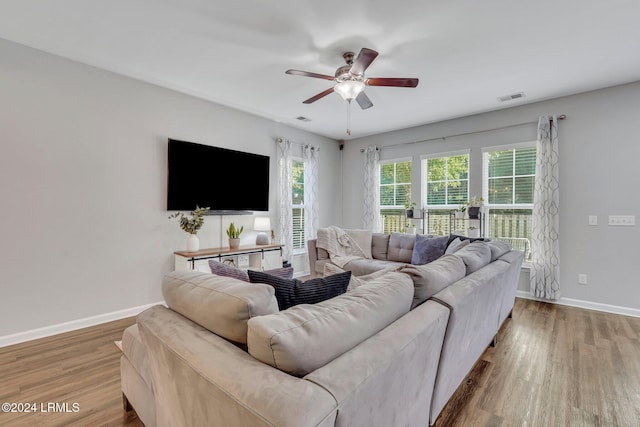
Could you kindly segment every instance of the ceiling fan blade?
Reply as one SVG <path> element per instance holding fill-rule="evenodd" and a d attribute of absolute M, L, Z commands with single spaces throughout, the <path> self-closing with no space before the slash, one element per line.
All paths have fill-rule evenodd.
<path fill-rule="evenodd" d="M 356 98 L 356 100 L 361 108 L 362 110 L 367 109 L 373 106 L 372 102 L 369 98 L 364 92 L 360 92 Z"/>
<path fill-rule="evenodd" d="M 334 88 L 332 87 L 328 89 L 302 102 L 305 104 L 309 104 L 314 102 L 331 93 L 334 92 Z"/>
<path fill-rule="evenodd" d="M 353 64 L 350 69 L 350 73 L 356 75 L 363 75 L 365 71 L 373 61 L 378 55 L 378 52 L 367 48 L 362 48 Z"/>
<path fill-rule="evenodd" d="M 370 86 L 382 86 L 405 87 L 417 87 L 419 80 L 418 78 L 369 78 L 364 82 Z"/>
<path fill-rule="evenodd" d="M 297 70 L 290 69 L 285 72 L 286 74 L 304 76 L 323 79 L 328 80 L 334 80 L 334 77 L 332 76 L 315 73 Z"/>

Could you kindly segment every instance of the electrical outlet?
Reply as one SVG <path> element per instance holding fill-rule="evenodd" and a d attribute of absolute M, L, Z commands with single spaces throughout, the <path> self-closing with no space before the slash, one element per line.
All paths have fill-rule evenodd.
<path fill-rule="evenodd" d="M 587 274 L 578 274 L 578 284 L 583 285 L 587 285 Z"/>

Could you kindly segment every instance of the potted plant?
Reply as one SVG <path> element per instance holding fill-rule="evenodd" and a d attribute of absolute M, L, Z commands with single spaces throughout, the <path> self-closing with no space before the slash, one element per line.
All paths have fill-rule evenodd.
<path fill-rule="evenodd" d="M 474 196 L 466 203 L 468 215 L 470 219 L 477 219 L 479 218 L 480 208 L 484 199 L 481 197 Z"/>
<path fill-rule="evenodd" d="M 480 237 L 478 227 L 473 226 L 469 226 L 468 229 L 468 234 L 467 232 L 468 237 L 472 238 L 476 238 Z"/>
<path fill-rule="evenodd" d="M 197 237 L 197 233 L 204 223 L 204 214 L 210 209 L 209 207 L 203 208 L 196 206 L 195 210 L 191 212 L 191 216 L 188 216 L 181 212 L 172 213 L 168 218 L 170 219 L 179 218 L 179 224 L 182 230 L 190 234 L 187 240 L 187 252 L 195 252 L 199 250 L 199 238 Z"/>
<path fill-rule="evenodd" d="M 232 249 L 238 249 L 240 242 L 240 235 L 243 231 L 244 227 L 236 228 L 233 222 L 232 222 L 226 231 L 226 233 L 229 239 L 229 247 Z"/>
<path fill-rule="evenodd" d="M 413 218 L 414 216 L 414 210 L 416 206 L 416 203 L 409 200 L 408 199 L 405 203 L 405 207 L 406 215 L 407 218 Z"/>
<path fill-rule="evenodd" d="M 456 219 L 460 219 L 464 218 L 466 210 L 466 206 L 462 205 L 457 209 L 454 210 L 454 215 Z"/>

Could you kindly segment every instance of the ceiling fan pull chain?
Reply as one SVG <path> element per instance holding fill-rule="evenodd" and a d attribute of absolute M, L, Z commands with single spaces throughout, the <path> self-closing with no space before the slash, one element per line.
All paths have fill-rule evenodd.
<path fill-rule="evenodd" d="M 351 135 L 350 125 L 351 121 L 351 111 L 350 113 L 351 100 L 348 100 L 347 105 L 347 129 L 346 131 L 347 135 Z"/>

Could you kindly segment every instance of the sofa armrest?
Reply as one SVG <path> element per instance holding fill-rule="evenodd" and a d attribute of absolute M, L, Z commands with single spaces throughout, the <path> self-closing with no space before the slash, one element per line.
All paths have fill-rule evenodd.
<path fill-rule="evenodd" d="M 316 269 L 316 261 L 318 260 L 318 256 L 316 242 L 317 244 L 317 239 L 312 239 L 307 241 L 307 245 L 308 255 L 310 267 L 310 273 L 313 278 L 316 274 L 315 267 Z"/>
<path fill-rule="evenodd" d="M 435 380 L 449 314 L 448 308 L 432 301 L 428 301 L 404 315 L 381 331 L 322 367 L 304 377 L 331 392 L 339 404 L 336 425 L 353 427 L 427 425 Z"/>
<path fill-rule="evenodd" d="M 152 382 L 155 393 L 158 425 L 181 425 L 190 426 L 205 425 L 244 426 L 322 427 L 335 425 L 336 403 L 334 398 L 324 389 L 306 380 L 289 375 L 258 361 L 241 349 L 164 306 L 155 306 L 138 315 L 138 324 L 143 342 L 147 347 L 150 361 Z"/>

